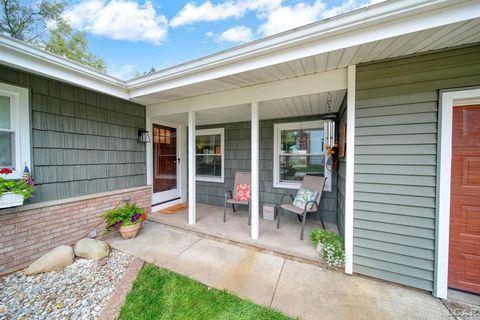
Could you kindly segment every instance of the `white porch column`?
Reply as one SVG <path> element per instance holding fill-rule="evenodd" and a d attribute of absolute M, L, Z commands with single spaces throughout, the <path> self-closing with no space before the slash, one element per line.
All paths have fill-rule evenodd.
<path fill-rule="evenodd" d="M 188 114 L 188 186 L 189 224 L 192 225 L 196 223 L 196 154 L 195 149 L 196 145 L 195 130 L 196 123 L 195 116 L 195 112 L 191 111 Z"/>
<path fill-rule="evenodd" d="M 258 102 L 252 102 L 251 105 L 251 177 L 252 181 L 251 190 L 251 239 L 259 239 L 259 106 Z"/>
<path fill-rule="evenodd" d="M 344 232 L 345 240 L 345 253 L 346 257 L 345 266 L 345 273 L 349 274 L 353 274 L 353 234 L 354 212 L 354 163 L 355 151 L 354 147 L 355 141 L 355 103 L 356 81 L 356 66 L 351 64 L 348 68 L 347 111 L 346 109 L 347 117 L 346 144 L 346 171 L 345 194 L 345 228 Z"/>

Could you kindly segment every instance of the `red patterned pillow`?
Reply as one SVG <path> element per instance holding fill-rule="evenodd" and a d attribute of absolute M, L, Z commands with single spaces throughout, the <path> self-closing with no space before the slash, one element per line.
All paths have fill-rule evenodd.
<path fill-rule="evenodd" d="M 239 201 L 247 201 L 250 199 L 251 193 L 251 184 L 241 184 L 237 183 L 235 187 L 235 193 L 234 200 Z"/>

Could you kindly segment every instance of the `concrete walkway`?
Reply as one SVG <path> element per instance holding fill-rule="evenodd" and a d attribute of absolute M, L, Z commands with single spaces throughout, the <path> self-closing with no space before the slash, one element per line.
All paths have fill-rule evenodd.
<path fill-rule="evenodd" d="M 109 241 L 112 247 L 200 281 L 205 284 L 220 289 L 225 289 L 251 301 L 277 309 L 288 315 L 305 319 L 455 319 L 444 304 L 427 293 L 359 276 L 350 276 L 313 265 L 288 259 L 262 251 L 197 236 L 149 222 L 145 224 L 137 238 L 130 240 L 115 238 Z"/>

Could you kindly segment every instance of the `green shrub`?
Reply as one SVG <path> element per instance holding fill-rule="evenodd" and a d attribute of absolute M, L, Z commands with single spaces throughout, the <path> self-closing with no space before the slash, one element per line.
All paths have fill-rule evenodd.
<path fill-rule="evenodd" d="M 322 244 L 322 250 L 321 255 L 326 263 L 330 268 L 335 269 L 344 265 L 345 259 L 344 242 L 342 238 L 337 234 L 326 230 L 316 228 L 311 231 L 310 238 L 313 245 L 316 246 L 320 243 Z"/>
<path fill-rule="evenodd" d="M 327 240 L 331 238 L 335 235 L 335 234 L 331 232 L 324 229 L 314 228 L 310 234 L 310 238 L 313 245 L 314 246 L 316 247 L 319 243 L 323 243 Z"/>
<path fill-rule="evenodd" d="M 17 180 L 7 180 L 3 178 L 0 178 L 0 195 L 1 195 L 8 192 L 13 192 L 13 193 L 22 195 L 24 199 L 25 200 L 29 199 L 35 191 L 35 188 L 26 183 L 23 179 Z"/>

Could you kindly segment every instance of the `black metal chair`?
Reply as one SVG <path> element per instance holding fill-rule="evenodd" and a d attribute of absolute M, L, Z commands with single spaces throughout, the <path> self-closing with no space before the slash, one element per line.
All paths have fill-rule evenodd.
<path fill-rule="evenodd" d="M 322 195 L 326 179 L 326 177 L 314 176 L 310 176 L 306 175 L 303 179 L 301 187 L 305 189 L 317 191 L 316 199 L 306 203 L 303 209 L 293 204 L 294 199 L 293 195 L 289 194 L 284 194 L 281 199 L 279 207 L 280 208 L 278 216 L 277 224 L 277 228 L 281 227 L 280 226 L 280 218 L 284 210 L 295 213 L 302 224 L 300 240 L 303 240 L 304 236 L 304 232 L 306 217 L 308 213 L 317 213 L 319 210 L 321 197 Z M 283 204 L 284 198 L 290 195 L 292 202 L 291 204 Z M 325 229 L 324 221 L 322 216 L 320 215 L 322 226 Z M 310 204 L 313 204 L 313 208 L 309 210 Z"/>
<path fill-rule="evenodd" d="M 248 225 L 251 225 L 251 207 L 250 200 L 235 200 L 236 192 L 232 195 L 232 190 L 227 190 L 225 193 L 224 212 L 224 216 L 223 220 L 224 224 L 226 221 L 227 207 L 227 203 L 232 205 L 233 212 L 236 212 L 235 205 L 247 205 L 249 209 L 248 214 Z M 251 184 L 251 172 L 236 172 L 235 176 L 234 189 L 235 190 L 237 184 Z"/>

